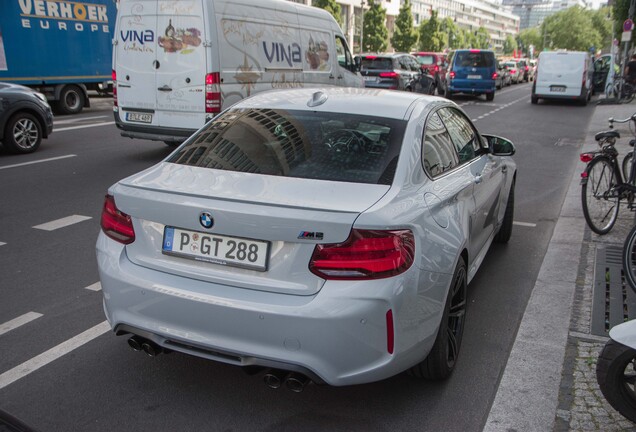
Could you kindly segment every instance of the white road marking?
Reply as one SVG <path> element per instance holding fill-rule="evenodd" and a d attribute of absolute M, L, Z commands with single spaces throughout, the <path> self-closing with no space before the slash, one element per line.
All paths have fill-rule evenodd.
<path fill-rule="evenodd" d="M 112 118 L 112 116 L 102 115 L 98 116 L 82 117 L 72 118 L 74 119 L 59 120 L 54 120 L 54 125 L 66 124 L 75 123 L 86 120 L 91 120 L 101 118 L 108 118 L 108 117 Z"/>
<path fill-rule="evenodd" d="M 527 98 L 528 96 L 526 95 L 522 97 L 512 101 L 497 108 L 488 112 L 483 114 L 475 119 L 471 119 L 472 122 L 475 122 L 488 116 L 502 109 L 506 108 L 523 100 Z"/>
<path fill-rule="evenodd" d="M 42 314 L 35 312 L 29 312 L 0 325 L 0 335 L 4 334 L 19 327 L 32 321 L 42 316 Z"/>
<path fill-rule="evenodd" d="M 31 228 L 39 229 L 47 231 L 51 231 L 71 225 L 87 220 L 92 219 L 91 217 L 79 215 L 74 215 L 56 220 L 35 226 Z"/>
<path fill-rule="evenodd" d="M 63 156 L 44 159 L 16 164 L 4 166 L 0 167 L 0 170 L 5 169 L 13 168 L 23 166 L 40 163 L 46 162 L 63 159 L 67 158 L 76 157 L 76 155 L 74 154 L 69 154 L 71 155 L 67 155 Z"/>
<path fill-rule="evenodd" d="M 522 222 L 514 221 L 513 220 L 513 225 L 521 226 L 526 227 L 531 227 L 533 228 L 537 226 L 537 224 L 533 223 Z"/>
<path fill-rule="evenodd" d="M 85 288 L 85 289 L 93 291 L 100 291 L 101 289 L 101 283 L 99 282 L 97 282 L 93 284 L 86 287 Z"/>
<path fill-rule="evenodd" d="M 6 245 L 6 242 L 0 242 L 0 246 Z"/>
<path fill-rule="evenodd" d="M 24 377 L 70 352 L 76 349 L 105 333 L 112 329 L 107 321 L 104 321 L 99 324 L 52 348 L 45 352 L 23 363 L 0 375 L 0 389 L 1 389 Z"/>
<path fill-rule="evenodd" d="M 107 122 L 92 124 L 87 125 L 75 126 L 57 129 L 58 128 L 54 128 L 54 132 L 59 132 L 73 130 L 87 128 L 102 126 L 115 124 L 115 120 L 111 122 Z"/>

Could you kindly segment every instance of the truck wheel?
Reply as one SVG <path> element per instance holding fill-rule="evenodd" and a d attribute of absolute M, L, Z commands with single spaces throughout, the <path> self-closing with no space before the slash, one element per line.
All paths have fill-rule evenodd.
<path fill-rule="evenodd" d="M 37 150 L 40 145 L 42 138 L 42 127 L 36 118 L 30 113 L 20 112 L 13 115 L 7 123 L 4 134 L 4 140 L 3 144 L 8 152 L 16 154 L 22 154 L 31 153 Z"/>
<path fill-rule="evenodd" d="M 492 93 L 487 93 L 486 96 L 486 100 L 489 101 L 493 101 L 494 99 L 495 94 L 494 92 Z"/>
<path fill-rule="evenodd" d="M 57 111 L 61 114 L 76 114 L 82 111 L 85 101 L 85 97 L 82 89 L 75 85 L 71 85 L 63 88 L 60 94 L 60 98 L 56 105 Z"/>

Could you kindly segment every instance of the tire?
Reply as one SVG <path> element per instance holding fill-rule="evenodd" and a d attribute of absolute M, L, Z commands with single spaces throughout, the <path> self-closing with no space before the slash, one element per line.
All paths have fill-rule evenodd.
<path fill-rule="evenodd" d="M 533 95 L 531 97 L 531 103 L 534 104 L 538 104 L 538 97 Z"/>
<path fill-rule="evenodd" d="M 487 93 L 486 96 L 486 100 L 489 101 L 493 101 L 495 96 L 494 92 L 492 93 Z"/>
<path fill-rule="evenodd" d="M 581 192 L 583 212 L 589 227 L 596 233 L 602 235 L 607 233 L 611 230 L 617 219 L 619 208 L 619 198 L 617 194 L 612 191 L 613 186 L 618 184 L 617 177 L 610 159 L 604 156 L 600 156 L 592 160 L 586 168 L 587 180 L 583 183 Z"/>
<path fill-rule="evenodd" d="M 604 347 L 598 358 L 596 368 L 596 375 L 598 384 L 605 398 L 610 404 L 615 409 L 621 414 L 632 422 L 636 422 L 636 393 L 634 389 L 633 377 L 636 372 L 634 366 L 634 362 L 636 358 L 636 350 L 632 349 L 613 340 L 609 340 Z"/>
<path fill-rule="evenodd" d="M 631 103 L 633 100 L 635 95 L 634 92 L 635 90 L 633 85 L 629 83 L 624 83 L 623 86 L 621 98 L 621 103 Z"/>
<path fill-rule="evenodd" d="M 465 321 L 467 290 L 467 283 L 466 266 L 464 259 L 460 257 L 453 276 L 435 342 L 431 350 L 425 360 L 409 369 L 409 374 L 418 378 L 423 378 L 433 380 L 441 380 L 447 378 L 454 370 L 460 350 Z"/>
<path fill-rule="evenodd" d="M 43 134 L 40 122 L 31 114 L 24 112 L 20 112 L 15 114 L 10 118 L 5 127 L 3 144 L 8 152 L 16 154 L 25 154 L 35 152 L 39 147 L 41 143 Z"/>
<path fill-rule="evenodd" d="M 450 100 L 452 100 L 453 96 L 453 92 L 449 90 L 448 89 L 445 93 L 445 97 Z"/>
<path fill-rule="evenodd" d="M 622 254 L 622 259 L 623 271 L 626 281 L 632 290 L 636 291 L 636 226 L 634 226 L 629 233 L 624 243 Z"/>
<path fill-rule="evenodd" d="M 515 183 L 513 180 L 508 198 L 502 224 L 494 238 L 494 242 L 506 244 L 508 242 L 511 236 L 513 226 L 514 212 L 514 195 Z"/>
<path fill-rule="evenodd" d="M 85 103 L 85 97 L 84 93 L 80 87 L 74 85 L 70 85 L 64 87 L 60 94 L 60 98 L 55 105 L 57 111 L 61 114 L 76 114 L 82 111 Z"/>
<path fill-rule="evenodd" d="M 629 151 L 626 155 L 623 160 L 621 165 L 622 169 L 623 179 L 626 183 L 629 179 L 629 178 L 632 162 L 633 151 Z"/>

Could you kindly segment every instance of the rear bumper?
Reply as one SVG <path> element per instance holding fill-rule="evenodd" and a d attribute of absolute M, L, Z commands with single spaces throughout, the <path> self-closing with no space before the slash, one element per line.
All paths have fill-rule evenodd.
<path fill-rule="evenodd" d="M 122 121 L 117 111 L 115 111 L 114 115 L 116 126 L 122 131 L 121 135 L 125 137 L 167 142 L 180 143 L 184 141 L 193 134 L 198 129 L 191 129 L 171 128 L 155 126 L 150 126 L 126 123 Z"/>
<path fill-rule="evenodd" d="M 496 89 L 495 80 L 480 81 L 472 80 L 454 79 L 448 82 L 448 89 L 454 93 L 483 94 L 494 93 Z"/>
<path fill-rule="evenodd" d="M 339 386 L 373 382 L 393 376 L 422 361 L 431 349 L 440 323 L 445 294 L 451 275 L 422 272 L 415 267 L 395 278 L 372 281 L 327 281 L 319 293 L 309 296 L 302 296 L 258 291 L 186 278 L 138 266 L 128 261 L 124 246 L 100 233 L 97 243 L 97 258 L 104 299 L 104 311 L 111 326 L 117 333 L 133 333 L 150 339 L 165 348 L 225 363 L 241 366 L 263 366 L 301 372 L 318 382 Z M 388 352 L 387 313 L 390 309 L 393 315 L 395 344 L 393 353 Z M 418 280 L 427 281 L 427 286 L 418 290 Z"/>

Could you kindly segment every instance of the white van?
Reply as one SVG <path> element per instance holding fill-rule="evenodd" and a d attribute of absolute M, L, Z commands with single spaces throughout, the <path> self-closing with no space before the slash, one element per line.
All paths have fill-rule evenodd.
<path fill-rule="evenodd" d="M 125 137 L 158 140 L 171 144 L 181 143 L 221 110 L 254 93 L 271 89 L 322 86 L 364 87 L 364 82 L 359 73 L 340 27 L 329 13 L 321 9 L 281 0 L 120 0 L 113 44 L 114 113 L 117 126 Z"/>
<path fill-rule="evenodd" d="M 593 77 L 594 69 L 591 57 L 588 52 L 562 51 L 545 51 L 540 53 L 535 79 L 532 89 L 531 101 L 534 105 L 541 99 L 562 99 L 577 100 L 584 105 L 589 101 L 593 92 Z"/>

